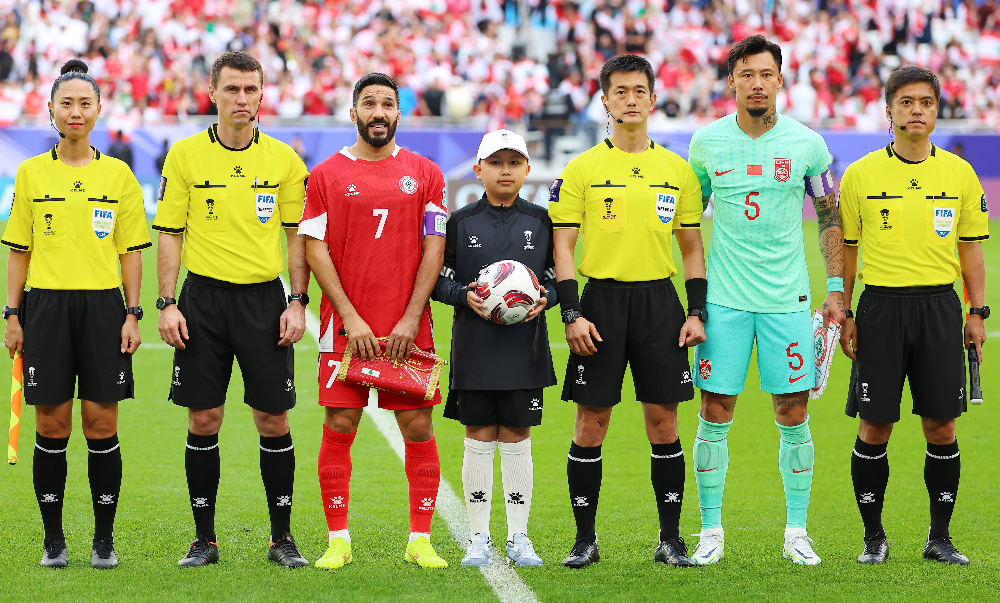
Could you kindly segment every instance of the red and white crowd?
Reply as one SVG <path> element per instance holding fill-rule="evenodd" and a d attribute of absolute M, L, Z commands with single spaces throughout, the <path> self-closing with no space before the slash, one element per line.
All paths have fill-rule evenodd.
<path fill-rule="evenodd" d="M 716 118 L 735 110 L 735 98 L 726 85 L 726 59 L 733 42 L 760 32 L 783 47 L 785 84 L 778 108 L 807 123 L 830 118 L 843 127 L 874 128 L 882 125 L 882 82 L 899 64 L 918 64 L 939 73 L 944 91 L 940 118 L 971 118 L 1000 128 L 1000 7 L 997 0 L 582 0 L 578 2 L 531 0 L 0 0 L 0 124 L 44 113 L 50 87 L 60 65 L 71 55 L 83 56 L 102 87 L 104 114 L 126 127 L 214 111 L 207 94 L 208 70 L 215 57 L 226 50 L 247 49 L 262 61 L 267 81 L 261 114 L 294 117 L 329 114 L 347 119 L 353 81 L 366 72 L 381 71 L 392 75 L 401 86 L 404 114 L 451 116 L 489 115 L 491 125 L 531 125 L 532 120 L 604 120 L 601 111 L 586 111 L 599 89 L 597 77 L 604 60 L 620 52 L 644 53 L 657 71 L 658 118 Z"/>

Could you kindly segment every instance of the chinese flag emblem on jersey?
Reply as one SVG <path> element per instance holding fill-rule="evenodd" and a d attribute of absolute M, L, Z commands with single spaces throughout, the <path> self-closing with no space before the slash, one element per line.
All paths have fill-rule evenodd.
<path fill-rule="evenodd" d="M 790 176 L 790 159 L 782 159 L 776 158 L 774 161 L 774 176 L 777 181 L 783 183 L 788 181 Z"/>
<path fill-rule="evenodd" d="M 747 176 L 754 175 L 762 175 L 762 165 L 747 165 Z"/>

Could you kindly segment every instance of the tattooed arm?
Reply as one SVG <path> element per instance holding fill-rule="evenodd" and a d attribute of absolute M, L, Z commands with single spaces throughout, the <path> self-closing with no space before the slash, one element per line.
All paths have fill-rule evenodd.
<path fill-rule="evenodd" d="M 843 231 L 838 211 L 835 194 L 832 192 L 824 196 L 812 199 L 817 216 L 819 246 L 825 265 L 828 278 L 843 278 L 844 272 L 843 250 L 844 240 Z M 843 292 L 830 292 L 822 306 L 825 327 L 831 317 L 842 324 L 845 318 L 845 310 Z"/>

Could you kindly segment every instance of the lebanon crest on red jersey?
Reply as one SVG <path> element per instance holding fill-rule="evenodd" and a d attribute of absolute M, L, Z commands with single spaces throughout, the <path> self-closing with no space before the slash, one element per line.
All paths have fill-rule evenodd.
<path fill-rule="evenodd" d="M 353 156 L 346 147 L 312 169 L 299 233 L 326 242 L 346 296 L 377 337 L 388 336 L 403 314 L 411 296 L 422 253 L 422 240 L 426 235 L 445 237 L 446 214 L 443 175 L 439 167 L 429 160 L 397 146 L 391 157 L 378 161 L 364 161 Z M 321 351 L 343 352 L 347 342 L 342 320 L 324 294 L 321 304 Z M 426 351 L 433 348 L 428 305 L 415 344 Z"/>

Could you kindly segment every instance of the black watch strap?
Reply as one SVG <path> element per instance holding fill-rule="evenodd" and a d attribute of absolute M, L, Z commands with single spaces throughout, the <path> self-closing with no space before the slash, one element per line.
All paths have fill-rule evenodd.
<path fill-rule="evenodd" d="M 698 308 L 691 308 L 688 312 L 688 316 L 697 316 L 705 324 L 708 320 L 708 313 L 706 307 L 700 307 Z"/>
<path fill-rule="evenodd" d="M 854 315 L 853 310 L 849 308 L 845 310 L 845 314 L 846 318 L 854 319 Z"/>
<path fill-rule="evenodd" d="M 143 316 L 143 310 L 141 306 L 137 306 L 135 307 L 131 307 L 126 309 L 126 314 L 135 315 L 137 320 L 142 320 Z"/>
<path fill-rule="evenodd" d="M 974 307 L 969 310 L 970 314 L 976 315 L 980 315 L 984 320 L 990 317 L 990 309 L 988 305 L 984 305 L 983 307 L 976 308 Z"/>
<path fill-rule="evenodd" d="M 303 306 L 307 306 L 309 302 L 309 295 L 306 293 L 299 294 L 292 294 L 288 296 L 288 303 L 291 303 L 293 301 L 299 301 Z"/>
<path fill-rule="evenodd" d="M 14 307 L 4 306 L 3 311 L 3 319 L 5 320 L 11 316 L 17 316 L 19 313 L 19 309 Z"/>
<path fill-rule="evenodd" d="M 578 319 L 583 317 L 583 313 L 579 310 L 575 309 L 568 309 L 561 311 L 562 319 L 565 324 L 569 324 L 574 322 Z"/>
<path fill-rule="evenodd" d="M 161 297 L 156 300 L 156 309 L 161 310 L 168 306 L 176 303 L 176 299 L 171 297 Z"/>

